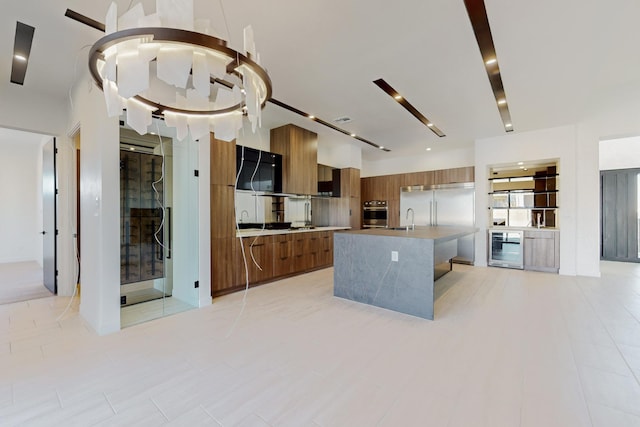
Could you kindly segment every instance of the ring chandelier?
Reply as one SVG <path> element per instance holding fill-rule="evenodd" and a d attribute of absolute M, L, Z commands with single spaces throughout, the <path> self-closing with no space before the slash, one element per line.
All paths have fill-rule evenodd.
<path fill-rule="evenodd" d="M 140 3 L 118 18 L 116 4 L 112 3 L 107 13 L 104 36 L 93 45 L 89 54 L 89 68 L 91 76 L 104 93 L 108 116 L 120 116 L 125 108 L 127 124 L 141 134 L 145 134 L 153 116 L 163 116 L 167 125 L 176 128 L 177 138 L 182 141 L 190 132 L 193 141 L 215 131 L 216 138 L 229 141 L 235 138 L 242 125 L 242 116 L 246 114 L 254 131 L 261 123 L 261 111 L 273 92 L 271 82 L 256 53 L 251 26 L 244 29 L 244 54 L 228 47 L 226 41 L 208 34 L 208 21 L 193 19 L 193 0 L 156 0 L 156 13 L 146 16 Z"/>

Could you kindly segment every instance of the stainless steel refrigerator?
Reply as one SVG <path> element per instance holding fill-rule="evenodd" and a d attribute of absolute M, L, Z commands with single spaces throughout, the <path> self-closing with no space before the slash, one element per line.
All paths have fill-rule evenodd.
<path fill-rule="evenodd" d="M 434 226 L 438 225 L 455 226 L 475 226 L 475 194 L 474 183 L 460 183 L 443 185 L 402 187 L 400 198 L 400 226 L 410 225 L 413 219 L 415 226 Z M 457 263 L 474 264 L 475 235 L 470 235 L 458 240 L 458 256 L 452 260 Z M 414 212 L 409 211 L 410 207 Z"/>

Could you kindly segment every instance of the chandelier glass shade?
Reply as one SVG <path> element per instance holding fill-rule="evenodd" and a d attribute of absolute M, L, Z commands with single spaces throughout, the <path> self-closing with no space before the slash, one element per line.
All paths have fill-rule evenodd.
<path fill-rule="evenodd" d="M 261 121 L 261 110 L 272 94 L 271 80 L 256 54 L 251 26 L 244 29 L 244 53 L 231 49 L 224 40 L 208 34 L 208 21 L 193 21 L 193 0 L 157 0 L 157 13 L 145 17 L 141 4 L 137 5 L 117 19 L 117 5 L 112 4 L 107 14 L 105 35 L 92 46 L 89 55 L 89 68 L 91 76 L 104 93 L 108 116 L 119 116 L 126 109 L 126 123 L 140 134 L 145 134 L 153 116 L 163 116 L 167 125 L 176 128 L 177 139 L 182 140 L 190 133 L 193 140 L 199 139 L 214 131 L 218 139 L 233 140 L 242 126 L 243 115 L 247 116 L 254 131 Z"/>

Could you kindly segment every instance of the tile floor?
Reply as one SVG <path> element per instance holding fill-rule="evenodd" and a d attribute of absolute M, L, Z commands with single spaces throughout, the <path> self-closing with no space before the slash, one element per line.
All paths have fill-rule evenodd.
<path fill-rule="evenodd" d="M 24 261 L 26 262 L 0 263 L 0 305 L 46 297 L 54 295 L 43 285 L 43 268 L 35 261 Z"/>
<path fill-rule="evenodd" d="M 250 289 L 242 312 L 242 292 L 216 299 L 212 306 L 137 325 L 102 338 L 89 331 L 77 314 L 77 303 L 61 321 L 56 321 L 69 299 L 54 297 L 0 307 L 0 426 L 116 425 L 231 426 L 563 426 L 640 426 L 640 264 L 602 263 L 602 278 L 569 277 L 502 269 L 458 266 L 439 282 L 435 321 L 429 321 L 332 297 L 332 268 Z"/>

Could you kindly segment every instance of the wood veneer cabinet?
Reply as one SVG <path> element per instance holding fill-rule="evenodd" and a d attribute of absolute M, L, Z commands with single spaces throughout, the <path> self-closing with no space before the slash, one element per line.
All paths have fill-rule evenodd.
<path fill-rule="evenodd" d="M 311 260 L 307 255 L 308 251 L 307 247 L 307 238 L 309 233 L 297 233 L 293 235 L 293 246 L 294 272 L 303 271 L 307 270 L 311 268 Z"/>
<path fill-rule="evenodd" d="M 273 266 L 273 253 L 272 236 L 259 236 L 257 237 L 247 237 L 241 239 L 243 245 L 246 258 L 249 275 L 249 282 L 254 283 L 266 281 L 274 277 Z M 240 267 L 244 267 L 241 262 Z"/>
<path fill-rule="evenodd" d="M 211 164 L 210 181 L 210 185 L 220 185 L 235 186 L 236 172 L 236 145 L 235 140 L 230 142 L 220 140 L 216 139 L 212 132 L 210 135 L 210 166 Z"/>
<path fill-rule="evenodd" d="M 244 248 L 247 264 L 249 285 L 253 286 L 268 282 L 278 278 L 306 272 L 315 269 L 328 267 L 333 264 L 333 231 L 317 231 L 266 236 L 238 238 L 220 238 L 212 240 L 212 296 L 214 297 L 241 290 L 246 286 L 245 269 L 241 250 Z M 251 250 L 255 259 L 262 269 L 258 268 L 252 261 Z"/>
<path fill-rule="evenodd" d="M 355 168 L 344 168 L 340 170 L 341 178 L 341 198 L 340 209 L 344 214 L 346 218 L 344 225 L 347 225 L 353 229 L 359 229 L 361 226 L 361 195 L 360 170 Z M 335 223 L 341 225 L 343 223 Z"/>
<path fill-rule="evenodd" d="M 333 264 L 333 232 L 329 231 L 317 232 L 319 239 L 319 249 L 317 259 L 317 265 L 314 267 L 322 267 L 329 266 Z"/>
<path fill-rule="evenodd" d="M 270 130 L 270 148 L 272 152 L 282 155 L 282 189 L 284 193 L 301 194 L 316 194 L 318 185 L 317 166 L 317 133 L 299 127 L 291 124 L 275 128 Z"/>
<path fill-rule="evenodd" d="M 223 185 L 211 185 L 211 238 L 231 238 L 235 237 L 236 227 L 235 223 L 234 206 L 235 188 Z"/>
<path fill-rule="evenodd" d="M 241 263 L 240 244 L 235 235 L 234 199 L 235 175 L 235 141 L 229 142 L 217 140 L 212 132 L 210 139 L 210 179 L 211 251 L 211 296 L 226 294 L 244 283 L 244 273 L 237 268 Z"/>
<path fill-rule="evenodd" d="M 559 269 L 559 231 L 555 230 L 524 230 L 524 270 L 530 270 L 558 273 Z"/>
<path fill-rule="evenodd" d="M 286 276 L 294 272 L 293 237 L 291 234 L 284 234 L 282 235 L 277 235 L 273 236 L 273 269 L 274 277 Z"/>
<path fill-rule="evenodd" d="M 224 238 L 216 238 L 211 240 L 212 250 L 211 281 L 211 295 L 216 296 L 225 294 L 231 292 L 241 286 L 245 283 L 244 272 L 244 268 L 240 269 L 235 267 L 242 265 L 242 258 L 240 244 L 240 239 L 233 237 L 228 237 Z"/>

